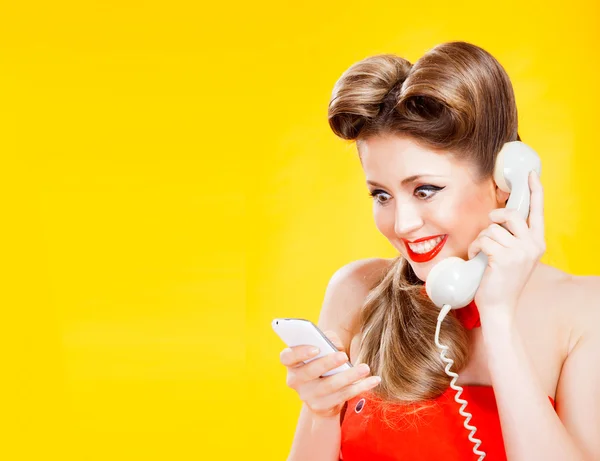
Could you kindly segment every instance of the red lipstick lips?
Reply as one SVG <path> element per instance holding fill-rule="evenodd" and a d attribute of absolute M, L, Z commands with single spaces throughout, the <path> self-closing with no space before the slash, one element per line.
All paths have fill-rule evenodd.
<path fill-rule="evenodd" d="M 442 239 L 433 249 L 426 253 L 422 254 L 418 254 L 411 250 L 408 244 L 408 241 L 404 239 L 403 240 L 409 256 L 411 260 L 418 263 L 422 263 L 427 262 L 434 258 L 442 249 L 447 239 L 448 235 L 446 234 Z M 429 240 L 440 236 L 434 236 L 432 237 L 426 237 L 409 243 L 416 243 Z"/>

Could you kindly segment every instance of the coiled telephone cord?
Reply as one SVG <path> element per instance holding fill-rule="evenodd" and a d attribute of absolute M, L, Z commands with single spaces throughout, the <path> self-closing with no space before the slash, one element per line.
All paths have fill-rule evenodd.
<path fill-rule="evenodd" d="M 451 309 L 451 305 L 444 305 L 440 312 L 436 329 L 435 338 L 435 342 L 438 348 L 442 349 L 441 358 L 446 364 L 445 371 L 448 376 L 452 377 L 450 385 L 451 388 L 457 391 L 454 400 L 461 405 L 459 412 L 465 418 L 464 425 L 465 428 L 470 431 L 468 438 L 474 444 L 473 452 L 477 455 L 479 455 L 478 461 L 482 461 L 485 457 L 486 453 L 478 449 L 482 442 L 481 440 L 474 437 L 477 428 L 469 424 L 473 414 L 464 411 L 464 410 L 468 403 L 465 399 L 459 399 L 464 389 L 460 386 L 455 384 L 458 378 L 458 374 L 454 372 L 450 371 L 450 369 L 454 363 L 454 361 L 445 355 L 449 348 L 448 346 L 442 345 L 439 341 L 439 336 L 441 325 L 446 316 Z"/>

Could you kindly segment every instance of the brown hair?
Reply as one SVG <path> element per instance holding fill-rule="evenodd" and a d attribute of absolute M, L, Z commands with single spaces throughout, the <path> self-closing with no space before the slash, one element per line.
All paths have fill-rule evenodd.
<path fill-rule="evenodd" d="M 478 46 L 464 42 L 449 42 L 434 47 L 413 64 L 401 57 L 391 54 L 375 55 L 357 62 L 344 72 L 335 84 L 329 105 L 328 120 L 333 132 L 342 139 L 359 142 L 373 136 L 391 134 L 406 135 L 430 149 L 449 151 L 458 159 L 470 161 L 476 165 L 481 179 L 492 178 L 496 156 L 504 143 L 520 139 L 517 132 L 517 110 L 511 82 L 505 70 L 493 56 Z M 439 310 L 423 292 L 423 282 L 416 277 L 408 261 L 398 255 L 381 281 L 369 294 L 359 316 L 357 329 L 361 335 L 359 361 L 368 363 L 374 375 L 380 375 L 383 382 L 375 389 L 378 396 L 386 400 L 412 402 L 435 398 L 447 389 L 451 379 L 445 372 L 434 338 Z M 458 372 L 467 364 L 469 351 L 468 334 L 455 315 L 447 315 L 440 333 L 440 342 L 450 347 L 448 354 L 455 362 L 451 370 Z"/>

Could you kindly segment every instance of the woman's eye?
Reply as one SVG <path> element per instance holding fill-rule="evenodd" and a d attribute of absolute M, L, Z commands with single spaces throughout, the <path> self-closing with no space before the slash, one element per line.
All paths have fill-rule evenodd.
<path fill-rule="evenodd" d="M 369 191 L 369 196 L 375 199 L 379 204 L 383 204 L 387 202 L 387 199 L 383 200 L 382 201 L 382 196 L 388 196 L 389 198 L 389 194 L 388 194 L 383 191 L 379 190 Z"/>
<path fill-rule="evenodd" d="M 441 190 L 445 188 L 443 187 L 439 187 L 431 185 L 425 185 L 419 187 L 415 189 L 415 195 L 419 198 L 424 199 L 428 199 L 433 196 L 436 192 Z"/>
<path fill-rule="evenodd" d="M 414 193 L 417 198 L 424 200 L 431 198 L 437 192 L 445 188 L 431 185 L 424 185 L 416 188 Z M 369 192 L 369 196 L 376 199 L 377 203 L 382 205 L 387 203 L 390 198 L 389 194 L 381 190 L 376 190 Z"/>

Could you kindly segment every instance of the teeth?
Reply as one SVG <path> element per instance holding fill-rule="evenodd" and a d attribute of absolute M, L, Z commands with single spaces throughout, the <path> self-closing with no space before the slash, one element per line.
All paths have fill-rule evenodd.
<path fill-rule="evenodd" d="M 443 238 L 442 236 L 436 238 L 422 242 L 416 243 L 408 243 L 408 245 L 412 251 L 418 254 L 423 254 L 428 252 L 432 250 Z"/>

